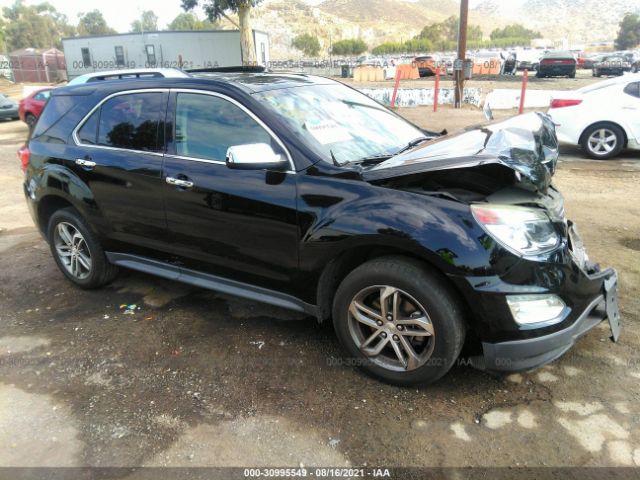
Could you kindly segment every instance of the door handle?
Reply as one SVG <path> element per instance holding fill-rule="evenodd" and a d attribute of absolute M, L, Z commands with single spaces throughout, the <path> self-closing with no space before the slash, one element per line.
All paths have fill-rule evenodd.
<path fill-rule="evenodd" d="M 85 168 L 90 169 L 94 168 L 96 165 L 96 163 L 90 160 L 82 159 L 76 159 L 74 164 L 81 166 Z"/>
<path fill-rule="evenodd" d="M 195 185 L 192 181 L 186 180 L 170 177 L 166 177 L 166 183 L 183 188 L 191 188 Z"/>

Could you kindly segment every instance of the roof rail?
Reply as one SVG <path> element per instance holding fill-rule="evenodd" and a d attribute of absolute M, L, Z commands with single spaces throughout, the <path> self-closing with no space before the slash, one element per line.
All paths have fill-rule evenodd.
<path fill-rule="evenodd" d="M 257 65 L 253 66 L 238 66 L 216 67 L 205 68 L 187 69 L 183 70 L 188 73 L 229 73 L 240 72 L 257 73 L 261 73 L 267 71 L 267 70 L 264 66 Z"/>

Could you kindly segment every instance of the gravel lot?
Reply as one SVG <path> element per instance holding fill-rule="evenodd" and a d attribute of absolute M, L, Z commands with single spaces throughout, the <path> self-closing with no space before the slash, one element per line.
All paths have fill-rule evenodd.
<path fill-rule="evenodd" d="M 97 291 L 79 291 L 63 278 L 28 216 L 22 192 L 22 175 L 15 153 L 27 132 L 20 122 L 0 123 L 0 321 L 0 466 L 296 466 L 303 465 L 458 466 L 640 466 L 640 297 L 640 153 L 628 153 L 613 162 L 587 161 L 574 148 L 565 151 L 555 180 L 565 195 L 567 215 L 578 223 L 591 257 L 604 265 L 613 265 L 620 273 L 623 331 L 620 344 L 611 343 L 604 325 L 591 332 L 561 359 L 540 370 L 499 379 L 460 365 L 436 385 L 420 389 L 402 389 L 379 383 L 340 363 L 341 351 L 330 329 L 286 311 L 124 270 L 111 286 Z M 425 107 L 399 111 L 425 127 L 451 130 L 482 121 L 481 111 L 441 109 L 436 115 Z M 134 314 L 124 314 L 122 304 L 138 304 Z"/>

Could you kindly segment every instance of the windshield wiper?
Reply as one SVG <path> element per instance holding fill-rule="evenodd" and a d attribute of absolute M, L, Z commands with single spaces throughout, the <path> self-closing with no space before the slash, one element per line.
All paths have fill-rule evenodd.
<path fill-rule="evenodd" d="M 404 147 L 397 151 L 394 155 L 397 155 L 405 152 L 409 150 L 426 141 L 431 140 L 431 138 L 427 137 L 420 137 L 415 139 L 410 142 Z"/>

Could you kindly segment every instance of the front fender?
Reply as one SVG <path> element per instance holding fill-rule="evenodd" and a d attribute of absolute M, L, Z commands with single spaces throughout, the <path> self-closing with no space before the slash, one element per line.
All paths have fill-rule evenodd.
<path fill-rule="evenodd" d="M 477 224 L 472 216 L 468 205 L 459 202 L 388 188 L 375 186 L 362 181 L 316 178 L 306 178 L 299 186 L 302 236 L 300 251 L 300 263 L 303 271 L 318 272 L 334 258 L 344 252 L 373 247 L 387 247 L 395 251 L 402 251 L 424 259 L 447 275 L 490 275 L 507 270 L 518 260 L 514 257 L 501 254 L 502 250 Z"/>

